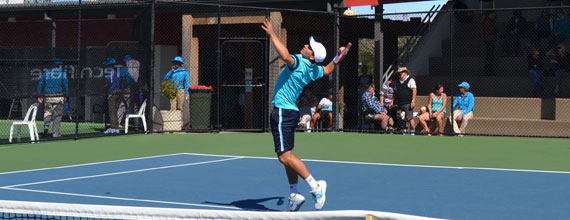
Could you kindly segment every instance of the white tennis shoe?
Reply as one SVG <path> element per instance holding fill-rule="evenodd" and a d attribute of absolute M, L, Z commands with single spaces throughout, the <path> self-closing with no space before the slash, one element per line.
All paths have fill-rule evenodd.
<path fill-rule="evenodd" d="M 312 196 L 314 201 L 315 201 L 315 208 L 316 210 L 320 210 L 324 205 L 326 200 L 326 195 L 327 185 L 326 181 L 322 180 L 321 180 L 317 182 L 318 186 L 315 190 L 311 191 Z"/>
<path fill-rule="evenodd" d="M 305 197 L 298 193 L 296 193 L 296 194 L 288 198 L 289 200 L 289 211 L 295 212 L 293 211 L 298 211 L 302 205 L 303 205 L 305 201 Z"/>

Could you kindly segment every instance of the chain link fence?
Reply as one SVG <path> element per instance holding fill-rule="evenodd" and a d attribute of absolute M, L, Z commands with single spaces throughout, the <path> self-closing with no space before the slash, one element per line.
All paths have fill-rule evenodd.
<path fill-rule="evenodd" d="M 435 6 L 428 12 L 348 16 L 335 9 L 330 12 L 221 5 L 189 1 L 112 1 L 45 3 L 25 6 L 11 5 L 2 7 L 0 58 L 1 119 L 0 142 L 28 142 L 37 129 L 39 141 L 144 132 L 177 132 L 268 131 L 274 88 L 281 70 L 286 67 L 261 26 L 265 19 L 270 19 L 279 37 L 291 54 L 298 54 L 312 35 L 327 48 L 328 54 L 322 65 L 329 63 L 339 47 L 351 42 L 351 50 L 333 74 L 314 81 L 305 88 L 297 103 L 300 108 L 299 131 L 314 132 L 324 131 L 409 133 L 414 129 L 416 134 L 529 136 L 550 137 L 570 137 L 570 114 L 567 110 L 570 105 L 569 75 L 570 59 L 566 51 L 570 31 L 569 8 L 561 7 L 552 8 L 484 10 L 451 10 L 453 2 L 443 6 Z M 472 115 L 452 110 L 453 103 L 458 103 L 460 110 L 469 109 L 469 96 L 459 94 L 461 82 L 467 82 L 474 99 Z M 404 66 L 415 83 L 401 84 L 398 70 Z M 404 106 L 407 92 L 412 93 L 418 92 L 411 108 Z M 26 117 L 28 110 L 34 111 L 37 105 L 36 117 Z M 393 87 L 400 88 L 400 93 L 391 94 Z M 432 106 L 445 108 L 445 115 Z M 444 97 L 434 87 L 443 88 Z"/>

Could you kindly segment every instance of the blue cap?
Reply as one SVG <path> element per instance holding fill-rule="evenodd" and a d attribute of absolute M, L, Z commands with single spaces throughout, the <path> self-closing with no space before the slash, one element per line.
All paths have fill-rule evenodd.
<path fill-rule="evenodd" d="M 55 57 L 53 58 L 54 64 L 59 65 L 63 65 L 64 64 L 59 58 Z"/>
<path fill-rule="evenodd" d="M 103 63 L 105 67 L 106 66 L 111 65 L 116 63 L 116 60 L 113 58 L 107 58 L 105 62 Z"/>
<path fill-rule="evenodd" d="M 470 88 L 470 84 L 464 81 L 465 82 L 463 82 L 458 85 L 460 88 L 463 87 L 467 88 L 468 90 Z"/>
<path fill-rule="evenodd" d="M 123 61 L 126 62 L 131 60 L 135 60 L 134 59 L 130 54 L 126 54 L 128 55 L 125 55 Z"/>
<path fill-rule="evenodd" d="M 173 62 L 179 62 L 183 64 L 185 64 L 185 62 L 184 62 L 182 57 L 180 56 L 176 56 L 175 58 L 170 61 Z"/>

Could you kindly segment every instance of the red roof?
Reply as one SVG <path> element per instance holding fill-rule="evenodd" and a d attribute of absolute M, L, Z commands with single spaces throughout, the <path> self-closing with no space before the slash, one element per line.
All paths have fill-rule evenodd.
<path fill-rule="evenodd" d="M 427 1 L 425 0 L 345 0 L 345 7 L 361 6 L 372 5 L 378 5 L 379 3 L 384 4 L 399 3 L 404 2 L 423 1 Z"/>

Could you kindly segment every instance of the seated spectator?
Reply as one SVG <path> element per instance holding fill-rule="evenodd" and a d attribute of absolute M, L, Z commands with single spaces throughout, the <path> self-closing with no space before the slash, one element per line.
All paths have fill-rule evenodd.
<path fill-rule="evenodd" d="M 548 9 L 543 9 L 541 14 L 536 20 L 535 28 L 536 32 L 532 35 L 532 37 L 531 41 L 535 48 L 541 48 L 541 39 L 550 38 L 552 34 L 551 26 L 552 18 L 550 14 Z M 549 45 L 549 49 L 553 47 L 553 45 Z"/>
<path fill-rule="evenodd" d="M 447 95 L 444 91 L 443 85 L 437 84 L 434 88 L 434 90 L 429 94 L 429 98 L 427 107 L 427 111 L 418 116 L 420 123 L 426 132 L 426 136 L 431 136 L 431 132 L 427 123 L 428 121 L 435 120 L 437 124 L 437 136 L 443 136 L 442 133 L 444 132 L 443 121 L 446 116 Z"/>
<path fill-rule="evenodd" d="M 375 92 L 375 87 L 373 83 L 370 83 L 368 86 L 367 91 L 363 93 L 361 98 L 362 100 L 362 111 L 366 117 L 380 122 L 381 131 L 387 131 L 387 127 L 389 120 L 386 109 L 376 97 L 374 96 Z"/>
<path fill-rule="evenodd" d="M 380 92 L 380 102 L 383 107 L 387 110 L 388 119 L 388 123 L 390 126 L 389 130 L 393 129 L 394 122 L 397 120 L 397 106 L 394 106 L 394 102 L 393 101 L 394 97 L 395 87 L 397 79 L 395 75 L 391 77 L 384 83 L 382 88 Z"/>
<path fill-rule="evenodd" d="M 555 43 L 560 43 L 565 41 L 565 40 L 570 38 L 570 21 L 567 16 L 564 15 L 562 10 L 558 9 L 556 12 L 556 16 L 553 18 L 552 23 L 552 30 L 553 36 Z"/>
<path fill-rule="evenodd" d="M 527 28 L 527 23 L 526 19 L 522 15 L 522 10 L 513 10 L 513 17 L 509 20 L 507 28 L 507 32 L 505 36 L 504 48 L 503 48 L 505 55 L 510 56 L 520 56 L 520 44 L 521 38 L 525 36 Z"/>
<path fill-rule="evenodd" d="M 469 9 L 466 3 L 465 4 L 465 0 L 455 0 L 453 7 L 454 10 L 456 10 L 455 12 L 455 16 L 458 21 L 462 23 L 471 23 L 473 20 L 473 12 L 470 11 L 466 11 Z"/>
<path fill-rule="evenodd" d="M 454 109 L 452 118 L 450 116 L 450 121 L 453 125 L 453 129 L 455 134 L 462 137 L 464 133 L 465 135 L 465 130 L 469 120 L 473 118 L 474 102 L 475 102 L 474 95 L 469 91 L 470 87 L 469 83 L 463 82 L 458 85 L 460 92 L 456 96 L 453 105 L 453 109 Z"/>
<path fill-rule="evenodd" d="M 553 92 L 556 96 L 559 92 L 561 79 L 565 77 L 570 75 L 569 71 L 570 65 L 570 56 L 567 52 L 566 46 L 563 44 L 559 44 L 556 49 L 556 54 L 555 58 L 551 60 L 551 63 L 554 64 L 555 68 L 555 72 L 556 84 L 555 88 Z"/>
<path fill-rule="evenodd" d="M 495 59 L 495 48 L 498 37 L 498 33 L 496 25 L 496 13 L 493 11 L 487 11 L 482 22 L 482 27 L 485 46 L 486 49 L 485 66 L 484 70 L 486 75 L 490 76 L 495 75 L 493 68 L 493 64 Z"/>
<path fill-rule="evenodd" d="M 333 95 L 332 91 L 329 91 L 328 97 L 323 97 L 320 101 L 316 108 L 317 112 L 314 113 L 311 123 L 310 128 L 313 129 L 317 121 L 317 120 L 321 119 L 324 123 L 326 123 L 325 127 L 331 127 L 333 123 L 332 122 L 332 108 L 333 102 L 332 104 Z M 327 119 L 328 116 L 328 121 Z"/>
<path fill-rule="evenodd" d="M 534 97 L 538 97 L 538 96 L 539 89 L 542 93 L 543 89 L 542 85 L 543 67 L 544 65 L 543 58 L 538 48 L 534 48 L 528 56 L 528 68 L 529 74 L 533 80 L 534 81 L 533 88 L 532 92 Z"/>
<path fill-rule="evenodd" d="M 305 87 L 303 92 L 303 96 L 301 96 L 297 102 L 297 104 L 299 108 L 300 117 L 298 125 L 299 128 L 306 128 L 308 132 L 308 130 L 310 127 L 310 123 L 312 119 L 314 112 L 315 114 L 318 99 L 314 95 L 313 97 L 313 92 L 312 87 L 309 85 Z"/>

